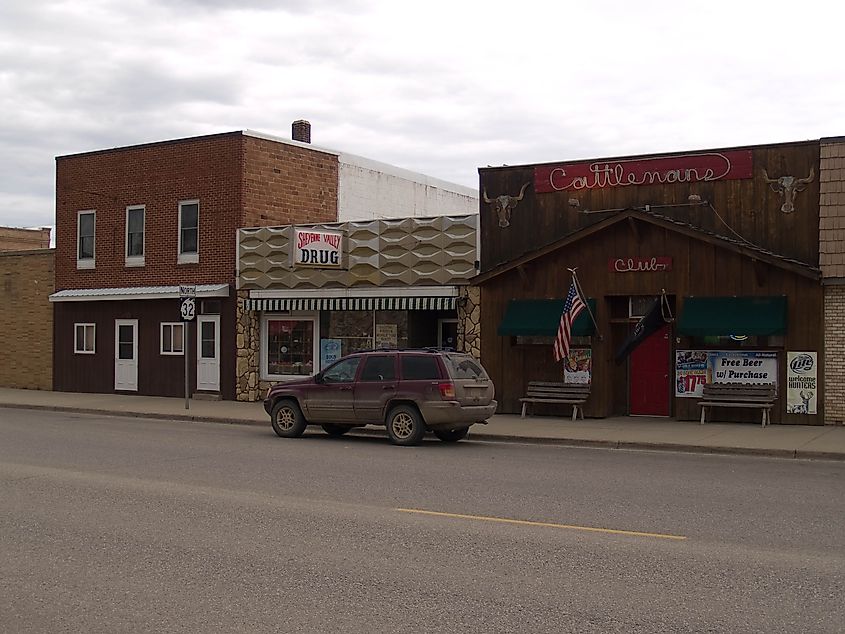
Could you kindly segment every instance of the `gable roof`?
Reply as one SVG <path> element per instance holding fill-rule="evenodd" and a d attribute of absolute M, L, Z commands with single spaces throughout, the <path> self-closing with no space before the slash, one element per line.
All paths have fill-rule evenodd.
<path fill-rule="evenodd" d="M 818 280 L 821 276 L 820 269 L 795 259 L 778 254 L 743 240 L 730 238 L 702 228 L 644 209 L 629 208 L 587 227 L 582 228 L 510 261 L 501 264 L 472 278 L 469 282 L 474 285 L 482 284 L 518 267 L 547 255 L 629 219 L 640 221 L 717 246 L 750 258 L 761 261 L 811 279 Z"/>

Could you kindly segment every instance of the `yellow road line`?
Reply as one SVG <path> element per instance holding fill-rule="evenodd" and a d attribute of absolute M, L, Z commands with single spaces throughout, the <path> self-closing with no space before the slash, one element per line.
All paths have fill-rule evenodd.
<path fill-rule="evenodd" d="M 571 525 L 493 517 L 430 511 L 418 509 L 397 508 L 396 511 L 406 513 L 427 515 L 451 518 L 486 521 L 519 525 L 565 529 L 621 535 L 657 538 L 675 540 L 686 540 L 687 537 L 678 535 L 644 532 Z"/>

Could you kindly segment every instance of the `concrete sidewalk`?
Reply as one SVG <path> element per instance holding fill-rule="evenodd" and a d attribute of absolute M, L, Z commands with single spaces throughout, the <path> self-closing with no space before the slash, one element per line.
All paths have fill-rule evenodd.
<path fill-rule="evenodd" d="M 774 425 L 763 428 L 758 424 L 681 422 L 669 419 L 638 417 L 618 417 L 572 421 L 567 418 L 533 417 L 522 419 L 517 415 L 497 414 L 484 425 L 475 425 L 469 439 L 505 442 L 535 442 L 575 446 L 678 451 L 702 453 L 726 453 L 798 458 L 845 460 L 845 426 Z M 230 401 L 191 400 L 186 411 L 184 399 L 111 394 L 87 394 L 0 388 L 0 407 L 70 411 L 174 420 L 244 424 L 270 425 L 261 403 L 246 403 Z M 386 435 L 378 426 L 351 431 L 351 434 Z"/>

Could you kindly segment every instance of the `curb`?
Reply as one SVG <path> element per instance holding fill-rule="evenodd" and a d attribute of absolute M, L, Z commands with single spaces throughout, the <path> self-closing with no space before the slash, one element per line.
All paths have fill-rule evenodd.
<path fill-rule="evenodd" d="M 807 451 L 796 449 L 764 449 L 760 448 L 709 446 L 664 443 L 537 437 L 517 435 L 502 435 L 471 431 L 467 439 L 496 443 L 528 444 L 618 450 L 652 451 L 714 455 L 738 455 L 787 459 L 814 460 L 845 461 L 845 454 L 826 452 Z M 131 417 L 156 420 L 255 426 L 269 426 L 268 422 L 249 419 L 237 419 L 225 417 L 214 417 L 185 414 L 170 414 L 147 412 L 128 412 L 90 408 L 48 405 L 0 403 L 1 408 L 36 410 L 99 415 L 118 417 Z M 386 431 L 371 428 L 356 428 L 350 432 L 350 436 L 386 438 Z"/>

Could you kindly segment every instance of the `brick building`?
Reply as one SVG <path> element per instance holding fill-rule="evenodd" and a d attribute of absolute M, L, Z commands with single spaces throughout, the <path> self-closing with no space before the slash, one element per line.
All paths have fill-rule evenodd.
<path fill-rule="evenodd" d="M 0 386 L 6 387 L 48 390 L 52 389 L 52 373 L 53 309 L 48 299 L 54 289 L 54 249 L 40 249 L 38 250 L 14 251 L 0 253 L 0 353 Z"/>
<path fill-rule="evenodd" d="M 0 251 L 19 251 L 35 249 L 45 249 L 50 248 L 51 234 L 51 228 L 47 227 L 36 229 L 32 229 L 8 227 L 0 227 Z"/>
<path fill-rule="evenodd" d="M 296 121 L 292 141 L 247 130 L 58 157 L 56 169 L 56 292 L 51 296 L 55 309 L 54 387 L 58 390 L 90 392 L 122 392 L 179 397 L 184 391 L 185 352 L 189 355 L 189 389 L 235 398 L 236 346 L 236 231 L 239 227 L 322 223 L 348 219 L 472 213 L 478 211 L 475 191 L 358 157 L 310 145 L 310 125 Z M 178 285 L 197 286 L 197 320 L 186 329 L 179 319 Z"/>

